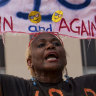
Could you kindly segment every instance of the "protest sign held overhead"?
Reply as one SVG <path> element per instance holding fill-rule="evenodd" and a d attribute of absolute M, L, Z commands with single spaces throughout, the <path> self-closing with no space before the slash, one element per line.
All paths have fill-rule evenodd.
<path fill-rule="evenodd" d="M 62 35 L 71 37 L 83 39 L 83 38 L 87 39 L 88 38 L 96 38 L 96 0 L 1 0 L 0 3 L 0 34 L 8 32 L 17 33 L 33 34 L 35 33 L 44 31 L 45 32 L 55 32 Z"/>

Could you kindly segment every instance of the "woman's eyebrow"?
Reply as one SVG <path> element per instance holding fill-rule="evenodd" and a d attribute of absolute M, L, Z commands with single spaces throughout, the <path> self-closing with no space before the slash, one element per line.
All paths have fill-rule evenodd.
<path fill-rule="evenodd" d="M 53 38 L 49 41 L 61 41 L 59 39 L 54 37 L 55 38 Z M 38 39 L 37 42 L 39 41 L 43 41 L 43 42 L 47 40 L 43 38 L 42 39 Z"/>
<path fill-rule="evenodd" d="M 55 38 L 53 38 L 52 41 L 61 41 L 59 39 Z"/>
<path fill-rule="evenodd" d="M 36 41 L 46 41 L 46 39 L 39 39 Z"/>

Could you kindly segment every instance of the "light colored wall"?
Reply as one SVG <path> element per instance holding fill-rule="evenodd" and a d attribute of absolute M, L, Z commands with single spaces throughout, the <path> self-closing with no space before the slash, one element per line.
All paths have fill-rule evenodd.
<path fill-rule="evenodd" d="M 69 76 L 75 77 L 78 76 L 82 75 L 83 73 L 82 65 L 81 52 L 80 40 L 75 38 L 65 37 L 61 36 L 62 39 L 64 43 L 64 47 L 66 51 L 67 55 L 67 68 Z"/>
<path fill-rule="evenodd" d="M 5 58 L 6 62 L 5 60 L 6 64 L 6 74 L 14 75 L 17 76 L 26 78 L 30 78 L 30 73 L 27 67 L 27 65 L 25 59 L 25 53 L 27 46 L 28 48 L 29 39 L 29 35 L 21 34 L 12 34 L 14 33 L 10 34 L 12 33 L 7 33 L 5 36 Z"/>
<path fill-rule="evenodd" d="M 5 60 L 6 64 L 6 74 L 14 75 L 17 76 L 27 78 L 27 79 L 31 77 L 30 74 L 30 73 L 27 68 L 27 66 L 25 60 L 25 52 L 29 42 L 29 35 L 19 34 L 15 34 L 7 33 L 5 36 L 5 58 L 6 62 Z M 67 53 L 67 59 L 68 63 L 67 65 L 69 76 L 72 76 L 73 77 L 82 75 L 82 66 L 81 57 L 80 42 L 78 39 L 75 39 L 67 37 L 63 37 L 64 45 L 65 48 Z"/>

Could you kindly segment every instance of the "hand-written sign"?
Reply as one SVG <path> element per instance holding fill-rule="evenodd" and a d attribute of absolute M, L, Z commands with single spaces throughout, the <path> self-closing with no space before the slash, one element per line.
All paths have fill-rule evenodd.
<path fill-rule="evenodd" d="M 96 0 L 84 0 L 86 1 L 82 0 L 74 2 L 74 0 L 69 1 L 71 2 L 64 0 L 28 0 L 16 0 L 18 1 L 10 0 L 1 0 L 0 3 L 1 7 L 0 5 L 1 10 L 0 15 L 0 32 L 1 34 L 7 32 L 20 33 L 33 34 L 37 32 L 43 32 L 41 31 L 50 32 L 57 32 L 62 35 L 67 36 L 79 38 L 95 38 L 96 36 L 96 17 L 95 13 L 96 7 Z M 30 20 L 28 19 L 29 13 L 33 11 L 38 11 L 41 15 L 41 21 L 37 22 L 38 23 L 30 22 Z M 63 13 L 62 19 L 58 20 L 54 22 L 52 21 L 52 17 L 53 13 L 57 11 L 57 10 L 61 10 Z M 33 14 L 30 18 L 34 17 Z M 19 5 L 23 4 L 22 5 L 22 6 Z"/>

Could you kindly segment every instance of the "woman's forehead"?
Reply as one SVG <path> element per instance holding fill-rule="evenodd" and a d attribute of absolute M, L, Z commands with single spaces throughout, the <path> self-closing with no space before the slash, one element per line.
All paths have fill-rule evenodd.
<path fill-rule="evenodd" d="M 45 38 L 45 40 L 50 39 L 55 39 L 59 40 L 54 34 L 48 33 L 42 33 L 38 35 L 34 38 L 33 42 L 40 40 L 44 40 Z"/>

